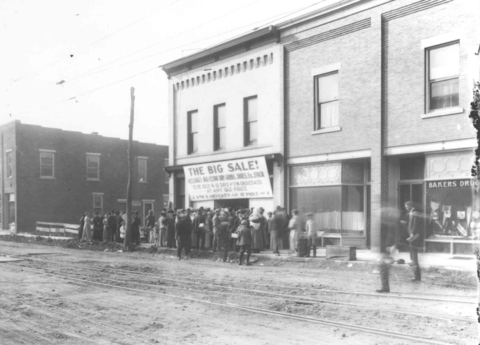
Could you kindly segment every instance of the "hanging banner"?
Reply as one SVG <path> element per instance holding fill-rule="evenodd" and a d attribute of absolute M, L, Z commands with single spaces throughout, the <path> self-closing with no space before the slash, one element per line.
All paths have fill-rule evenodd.
<path fill-rule="evenodd" d="M 253 158 L 188 166 L 184 167 L 185 181 L 188 194 L 191 201 L 223 199 L 262 198 L 273 197 L 265 157 Z"/>

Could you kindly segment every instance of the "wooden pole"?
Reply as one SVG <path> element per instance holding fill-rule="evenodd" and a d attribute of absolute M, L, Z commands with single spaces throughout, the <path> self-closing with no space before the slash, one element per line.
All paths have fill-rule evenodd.
<path fill-rule="evenodd" d="M 132 218 L 132 193 L 133 185 L 132 181 L 133 177 L 133 136 L 134 114 L 134 102 L 135 100 L 134 89 L 135 88 L 131 87 L 131 103 L 130 118 L 129 131 L 128 154 L 128 180 L 127 184 L 126 223 L 126 232 L 124 242 L 124 249 L 128 252 L 131 241 L 132 234 L 131 232 Z"/>

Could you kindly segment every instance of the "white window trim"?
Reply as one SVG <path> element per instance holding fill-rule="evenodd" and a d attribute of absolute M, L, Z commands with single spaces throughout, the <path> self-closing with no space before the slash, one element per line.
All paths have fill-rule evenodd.
<path fill-rule="evenodd" d="M 315 80 L 322 75 L 334 72 L 338 72 L 338 76 L 340 79 L 341 69 L 341 62 L 331 64 L 327 65 L 317 68 L 311 70 L 311 75 Z M 341 131 L 342 128 L 339 126 L 334 126 L 330 127 L 327 127 L 312 131 L 313 135 L 317 134 L 328 133 L 332 132 Z M 317 105 L 315 105 L 314 112 L 314 127 L 315 129 L 317 118 L 316 120 L 317 114 Z M 315 103 L 318 96 L 315 93 Z M 340 97 L 338 97 L 337 101 L 340 102 Z M 340 119 L 340 111 L 339 113 L 339 121 Z M 341 89 L 339 84 L 339 90 Z M 339 95 L 340 95 L 340 91 L 339 91 Z M 316 91 L 316 86 L 315 89 Z"/>
<path fill-rule="evenodd" d="M 314 135 L 328 133 L 341 131 L 342 129 L 342 127 L 338 126 L 333 126 L 331 127 L 324 128 L 314 131 L 312 131 L 311 134 Z"/>
<path fill-rule="evenodd" d="M 102 214 L 103 212 L 103 199 L 104 193 L 92 193 L 92 203 L 93 209 L 97 208 L 99 207 L 95 207 L 95 197 L 100 197 L 101 203 L 101 207 L 100 207 Z"/>
<path fill-rule="evenodd" d="M 458 107 L 449 107 L 451 108 L 446 108 L 433 111 L 425 114 L 421 114 L 421 118 L 423 119 L 427 119 L 431 118 L 444 116 L 461 114 L 464 113 L 464 108 Z"/>
<path fill-rule="evenodd" d="M 463 113 L 464 109 L 458 106 L 440 109 L 429 111 L 430 105 L 430 92 L 429 87 L 430 85 L 429 65 L 429 51 L 430 49 L 440 45 L 447 45 L 450 43 L 454 45 L 456 41 L 460 49 L 460 36 L 457 32 L 453 32 L 447 34 L 435 36 L 421 41 L 421 49 L 423 50 L 426 61 L 425 62 L 425 90 L 424 88 L 425 96 L 424 103 L 425 105 L 424 110 L 424 114 L 421 114 L 421 118 L 425 119 L 442 116 L 453 115 Z M 459 82 L 461 74 L 459 70 Z M 458 66 L 461 68 L 461 65 Z"/>
<path fill-rule="evenodd" d="M 317 68 L 311 70 L 311 76 L 314 77 L 324 74 L 332 72 L 337 71 L 340 73 L 341 67 L 341 62 L 336 62 L 338 63 L 335 63 L 327 65 Z"/>
<path fill-rule="evenodd" d="M 101 154 L 97 153 L 86 153 L 86 163 L 87 181 L 100 181 L 100 171 L 101 165 L 100 158 Z M 98 178 L 89 178 L 88 175 L 88 157 L 90 156 L 99 157 L 98 164 Z"/>
<path fill-rule="evenodd" d="M 56 151 L 54 150 L 49 150 L 39 149 L 40 153 L 39 158 L 40 162 L 40 179 L 56 179 L 55 174 L 55 155 Z M 43 153 L 50 153 L 53 155 L 52 174 L 54 175 L 50 176 L 42 176 L 41 173 L 42 164 L 41 155 Z"/>
<path fill-rule="evenodd" d="M 439 35 L 425 39 L 421 40 L 420 46 L 422 51 L 423 50 L 439 45 L 455 41 L 460 41 L 460 39 L 461 35 L 457 32 L 450 32 L 450 33 Z"/>
<path fill-rule="evenodd" d="M 137 170 L 138 168 L 138 162 L 141 160 L 145 161 L 145 179 L 144 181 L 138 180 L 139 183 L 148 183 L 148 157 L 144 157 L 138 156 L 137 159 Z"/>
<path fill-rule="evenodd" d="M 101 153 L 88 153 L 87 151 L 86 155 L 89 156 L 101 156 Z"/>
<path fill-rule="evenodd" d="M 5 164 L 6 162 L 5 170 L 8 171 L 7 166 L 8 168 L 8 162 L 7 157 L 6 157 L 8 153 L 12 153 L 12 149 L 7 149 L 5 152 Z M 12 179 L 13 177 L 13 162 L 12 163 L 11 171 L 12 173 L 10 176 L 6 176 L 6 179 Z M 13 156 L 12 155 L 12 160 L 13 160 Z"/>
<path fill-rule="evenodd" d="M 148 160 L 149 158 L 150 157 L 142 156 L 137 156 L 137 159 L 143 159 Z"/>

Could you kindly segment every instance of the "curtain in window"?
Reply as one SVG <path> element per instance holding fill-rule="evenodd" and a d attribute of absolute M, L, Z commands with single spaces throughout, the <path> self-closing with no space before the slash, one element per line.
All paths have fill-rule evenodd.
<path fill-rule="evenodd" d="M 436 82 L 431 83 L 431 93 L 430 108 L 431 110 L 457 106 L 459 105 L 459 81 L 457 77 L 453 79 Z"/>
<path fill-rule="evenodd" d="M 320 126 L 321 128 L 325 128 L 334 126 L 338 126 L 338 117 L 339 119 L 338 106 L 339 102 L 337 101 L 333 101 L 335 102 L 324 103 L 320 105 Z"/>

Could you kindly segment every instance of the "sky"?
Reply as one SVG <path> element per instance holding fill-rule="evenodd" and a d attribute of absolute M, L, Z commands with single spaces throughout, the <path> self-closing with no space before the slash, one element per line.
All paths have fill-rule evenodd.
<path fill-rule="evenodd" d="M 115 0 L 42 0 L 0 0 L 0 40 L 2 47 L 0 58 L 0 124 L 15 120 L 25 123 L 88 133 L 97 132 L 103 136 L 127 139 L 130 110 L 130 88 L 135 87 L 135 109 L 134 140 L 168 146 L 168 80 L 160 65 L 200 51 L 218 43 L 249 32 L 256 28 L 274 24 L 324 6 L 336 0 L 243 0 L 239 1 L 203 0 L 139 0 L 135 1 Z"/>

